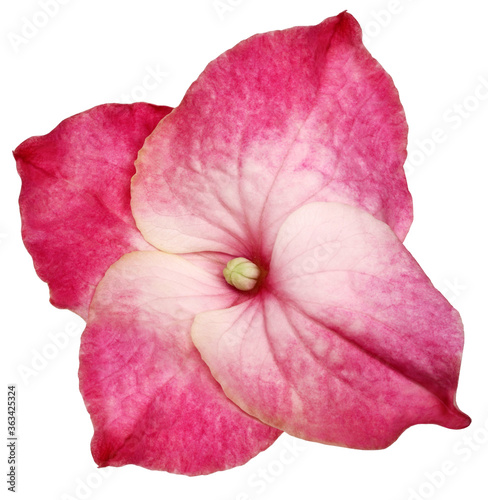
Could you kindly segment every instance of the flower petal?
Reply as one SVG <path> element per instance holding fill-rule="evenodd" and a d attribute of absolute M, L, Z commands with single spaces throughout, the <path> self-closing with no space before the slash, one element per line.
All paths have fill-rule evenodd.
<path fill-rule="evenodd" d="M 313 201 L 338 201 L 361 207 L 390 225 L 401 239 L 405 236 L 412 220 L 411 201 L 402 167 L 406 154 L 407 128 L 403 110 L 392 80 L 361 43 L 361 29 L 351 15 L 344 13 L 315 26 L 296 28 L 257 35 L 239 44 L 212 62 L 188 91 L 181 104 L 154 131 L 139 154 L 132 186 L 132 207 L 137 224 L 147 240 L 160 249 L 175 253 L 205 250 L 221 251 L 248 258 L 258 255 L 269 258 L 277 231 L 288 214 L 305 203 Z"/>
<path fill-rule="evenodd" d="M 365 449 L 383 448 L 392 443 L 409 426 L 419 423 L 435 423 L 451 428 L 461 428 L 469 425 L 470 419 L 456 408 L 455 397 L 463 344 L 463 331 L 459 315 L 433 285 L 388 226 L 360 209 L 337 203 L 313 203 L 300 208 L 286 220 L 279 232 L 265 286 L 254 299 L 225 310 L 197 314 L 192 330 L 192 337 L 203 358 L 229 397 L 248 413 L 291 434 L 310 440 Z"/>
<path fill-rule="evenodd" d="M 45 136 L 33 137 L 23 142 L 14 152 L 22 182 L 20 201 L 24 242 L 33 259 L 38 275 L 49 284 L 52 303 L 57 307 L 70 309 L 86 319 L 90 300 L 97 284 L 109 266 L 125 253 L 138 249 L 145 250 L 151 249 L 137 229 L 130 210 L 130 179 L 135 172 L 134 161 L 145 139 L 161 119 L 170 112 L 172 108 L 142 103 L 128 105 L 110 104 L 99 106 L 64 120 L 51 132 Z"/>
<path fill-rule="evenodd" d="M 80 388 L 93 422 L 95 432 L 92 442 L 92 453 L 99 466 L 134 464 L 148 468 L 190 475 L 206 474 L 242 464 L 274 442 L 280 432 L 247 415 L 226 397 L 191 342 L 190 329 L 195 314 L 204 310 L 228 306 L 234 303 L 236 295 L 220 276 L 216 277 L 180 257 L 159 252 L 135 252 L 124 256 L 110 268 L 98 286 L 90 308 L 88 325 L 82 337 L 80 360 Z"/>

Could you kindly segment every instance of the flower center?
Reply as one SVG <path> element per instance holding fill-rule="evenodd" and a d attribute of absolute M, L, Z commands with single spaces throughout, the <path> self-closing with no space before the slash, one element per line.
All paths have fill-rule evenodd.
<path fill-rule="evenodd" d="M 242 291 L 248 291 L 253 289 L 256 285 L 259 279 L 261 272 L 257 265 L 243 257 L 230 260 L 223 272 L 224 277 L 229 284 Z"/>

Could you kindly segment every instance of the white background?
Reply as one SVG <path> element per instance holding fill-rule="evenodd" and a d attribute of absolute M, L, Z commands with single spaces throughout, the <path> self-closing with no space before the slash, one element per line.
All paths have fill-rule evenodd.
<path fill-rule="evenodd" d="M 211 0 L 103 0 L 65 0 L 46 18 L 38 0 L 3 0 L 1 10 L 1 131 L 0 234 L 2 369 L 0 435 L 6 435 L 7 382 L 18 384 L 18 499 L 109 499 L 116 498 L 244 500 L 255 499 L 349 499 L 404 500 L 422 498 L 488 500 L 488 381 L 486 308 L 488 303 L 487 240 L 488 49 L 487 6 L 483 1 L 446 2 L 442 0 L 328 0 L 222 0 L 220 16 Z M 459 432 L 431 425 L 411 427 L 389 449 L 370 453 L 302 442 L 284 435 L 272 447 L 242 467 L 204 477 L 191 478 L 129 466 L 97 472 L 90 454 L 91 423 L 80 395 L 77 380 L 79 333 L 85 323 L 72 313 L 55 309 L 48 302 L 48 287 L 36 277 L 31 260 L 21 241 L 17 199 L 20 188 L 11 151 L 28 136 L 47 133 L 62 119 L 100 103 L 139 100 L 175 106 L 209 61 L 253 33 L 317 23 L 346 9 L 356 17 L 365 31 L 367 47 L 393 77 L 405 107 L 410 129 L 408 180 L 413 195 L 416 219 L 405 243 L 435 284 L 461 312 L 466 328 L 466 343 L 458 395 L 458 405 L 474 419 L 470 427 Z M 76 331 L 60 349 L 53 347 L 52 336 L 71 329 Z M 141 86 L 150 70 L 165 73 L 150 90 Z M 35 21 L 40 27 L 19 43 L 26 23 Z M 0 470 L 7 470 L 7 447 L 1 445 Z M 6 477 L 2 471 L 1 491 L 7 491 Z M 281 454 L 286 447 L 297 446 L 293 454 Z M 443 140 L 438 143 L 426 141 L 432 135 Z M 20 372 L 27 367 L 33 370 L 28 377 Z"/>

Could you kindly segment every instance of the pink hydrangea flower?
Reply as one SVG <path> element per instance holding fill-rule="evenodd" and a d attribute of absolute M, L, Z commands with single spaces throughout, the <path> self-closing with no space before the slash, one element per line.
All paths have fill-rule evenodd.
<path fill-rule="evenodd" d="M 412 205 L 403 170 L 408 133 L 403 110 L 391 79 L 362 45 L 360 28 L 352 16 L 344 12 L 319 24 L 257 35 L 241 43 L 210 63 L 176 109 L 145 104 L 100 106 L 65 120 L 48 135 L 25 140 L 14 152 L 23 184 L 20 200 L 24 240 L 40 277 L 49 284 L 52 304 L 75 311 L 88 322 L 80 344 L 80 388 L 95 429 L 91 450 L 99 466 L 132 464 L 189 475 L 205 474 L 242 464 L 272 444 L 282 431 L 308 440 L 363 449 L 387 448 L 407 427 L 419 423 L 434 423 L 451 428 L 464 428 L 471 420 L 456 407 L 455 397 L 464 340 L 460 316 L 432 284 L 402 243 L 412 221 Z"/>

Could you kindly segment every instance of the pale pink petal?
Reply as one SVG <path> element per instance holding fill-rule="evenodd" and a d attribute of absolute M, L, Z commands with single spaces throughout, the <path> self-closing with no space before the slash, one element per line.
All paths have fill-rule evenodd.
<path fill-rule="evenodd" d="M 14 152 L 22 182 L 20 201 L 23 240 L 34 261 L 35 268 L 40 278 L 49 284 L 52 303 L 57 307 L 71 309 L 86 319 L 89 304 L 95 287 L 109 266 L 125 253 L 138 249 L 151 249 L 135 226 L 130 207 L 130 179 L 135 172 L 134 161 L 145 139 L 161 119 L 170 112 L 171 108 L 142 103 L 129 105 L 109 104 L 96 107 L 66 119 L 47 135 L 31 138 L 23 142 Z"/>
<path fill-rule="evenodd" d="M 455 398 L 463 344 L 463 331 L 460 316 L 435 288 L 389 227 L 360 209 L 336 203 L 313 203 L 300 208 L 287 219 L 278 234 L 269 272 L 263 287 L 255 298 L 228 309 L 198 314 L 192 329 L 193 340 L 213 374 L 229 397 L 248 413 L 293 435 L 315 441 L 365 449 L 383 448 L 392 443 L 409 426 L 419 423 L 434 423 L 451 428 L 462 428 L 469 424 L 470 419 L 456 407 Z"/>
<path fill-rule="evenodd" d="M 226 397 L 191 342 L 190 329 L 195 314 L 205 310 L 226 307 L 236 302 L 237 292 L 226 285 L 223 277 L 213 275 L 180 257 L 159 252 L 135 252 L 124 256 L 110 268 L 98 286 L 90 308 L 88 325 L 82 337 L 80 360 L 80 387 L 95 429 L 92 445 L 93 457 L 99 466 L 134 464 L 148 468 L 190 475 L 205 474 L 233 467 L 244 463 L 274 442 L 280 432 L 247 415 Z"/>
<path fill-rule="evenodd" d="M 411 201 L 402 167 L 406 154 L 407 128 L 403 110 L 391 78 L 361 44 L 361 29 L 351 15 L 343 13 L 316 26 L 296 28 L 257 35 L 239 44 L 212 62 L 190 88 L 182 102 L 156 129 L 146 142 L 138 157 L 132 188 L 132 206 L 137 225 L 148 241 L 160 249 L 172 252 L 220 251 L 268 261 L 277 231 L 288 214 L 303 204 L 312 201 L 338 201 L 361 207 L 390 225 L 401 239 L 405 236 L 411 222 Z"/>

